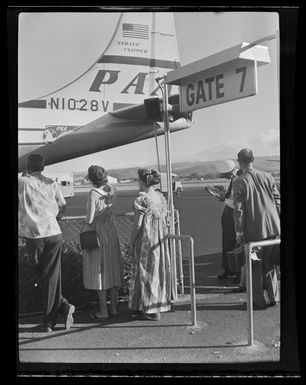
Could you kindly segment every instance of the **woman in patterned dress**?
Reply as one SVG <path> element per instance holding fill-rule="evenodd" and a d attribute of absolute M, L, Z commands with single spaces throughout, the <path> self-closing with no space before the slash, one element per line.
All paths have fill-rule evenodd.
<path fill-rule="evenodd" d="M 93 319 L 106 319 L 108 314 L 106 298 L 107 290 L 110 292 L 110 315 L 117 315 L 117 289 L 121 284 L 121 252 L 119 240 L 114 220 L 114 215 L 112 209 L 116 191 L 114 187 L 108 184 L 107 173 L 101 166 L 89 166 L 87 179 L 91 181 L 94 188 L 89 191 L 87 206 L 87 213 L 85 221 L 85 229 L 96 230 L 100 241 L 100 248 L 89 250 L 83 250 L 82 264 L 83 266 L 83 284 L 86 289 L 96 290 L 98 295 L 100 310 L 90 316 Z"/>
<path fill-rule="evenodd" d="M 168 210 L 166 201 L 162 194 L 152 187 L 160 182 L 160 174 L 153 169 L 142 168 L 138 170 L 140 194 L 134 201 L 135 216 L 130 245 L 130 255 L 133 259 L 133 267 L 131 277 L 129 283 L 129 308 L 141 312 L 141 317 L 150 320 L 160 320 L 160 312 L 165 312 L 171 310 L 170 297 L 171 290 L 170 265 L 170 259 L 166 237 L 167 233 L 166 218 Z"/>

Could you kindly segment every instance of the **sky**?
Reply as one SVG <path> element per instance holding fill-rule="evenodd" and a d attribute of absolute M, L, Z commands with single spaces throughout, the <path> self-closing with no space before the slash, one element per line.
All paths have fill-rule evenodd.
<path fill-rule="evenodd" d="M 119 17 L 119 13 L 26 13 L 20 14 L 19 25 L 18 66 L 18 96 L 19 102 L 37 98 L 58 89 L 76 78 L 90 67 L 102 53 L 111 38 Z M 271 62 L 258 68 L 258 95 L 194 111 L 193 115 L 194 123 L 191 128 L 171 134 L 171 156 L 172 162 L 204 161 L 236 158 L 237 152 L 244 147 L 252 148 L 255 156 L 266 156 L 279 155 L 280 151 L 279 137 L 278 60 L 277 44 L 275 39 L 260 44 L 268 46 Z M 181 66 L 188 64 L 243 42 L 250 42 L 275 33 L 279 28 L 278 13 L 268 12 L 174 12 L 174 16 Z M 84 171 L 92 164 L 99 164 L 108 169 L 127 167 L 136 167 L 157 163 L 155 138 L 122 146 L 94 154 L 49 166 L 45 170 L 51 172 L 69 172 Z M 165 162 L 165 152 L 164 137 L 158 137 L 158 144 L 161 163 Z"/>

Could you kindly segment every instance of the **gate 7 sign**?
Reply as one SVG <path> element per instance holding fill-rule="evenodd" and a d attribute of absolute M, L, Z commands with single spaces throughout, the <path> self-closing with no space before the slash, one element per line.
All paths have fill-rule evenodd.
<path fill-rule="evenodd" d="M 187 112 L 215 105 L 250 96 L 257 94 L 256 70 L 256 62 L 253 60 L 241 60 L 233 60 L 199 72 L 198 72 L 181 80 L 180 95 L 180 108 L 181 112 Z"/>

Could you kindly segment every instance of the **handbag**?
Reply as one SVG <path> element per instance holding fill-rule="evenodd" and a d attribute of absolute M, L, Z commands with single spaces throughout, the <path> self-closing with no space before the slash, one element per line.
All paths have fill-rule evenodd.
<path fill-rule="evenodd" d="M 97 232 L 94 230 L 87 230 L 89 231 L 84 231 L 80 233 L 80 242 L 81 250 L 88 250 L 98 248 L 100 247 L 100 244 Z"/>

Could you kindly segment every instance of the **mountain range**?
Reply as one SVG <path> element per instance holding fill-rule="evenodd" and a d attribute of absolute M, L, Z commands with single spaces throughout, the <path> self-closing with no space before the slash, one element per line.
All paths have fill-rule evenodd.
<path fill-rule="evenodd" d="M 196 161 L 192 162 L 178 162 L 172 164 L 172 172 L 175 173 L 181 177 L 187 177 L 193 175 L 209 176 L 214 177 L 217 172 L 216 169 L 216 164 L 221 161 Z M 254 163 L 254 167 L 260 170 L 268 172 L 274 175 L 279 175 L 280 171 L 280 155 L 275 155 L 273 156 L 266 156 L 256 157 Z M 113 169 L 108 169 L 108 174 L 116 178 L 121 179 L 132 179 L 137 178 L 137 171 L 138 167 L 131 167 L 127 168 Z M 81 179 L 85 177 L 86 172 L 74 172 L 74 176 L 75 180 Z M 161 172 L 166 172 L 166 166 L 161 164 Z M 148 166 L 150 168 L 158 168 L 156 164 Z"/>

